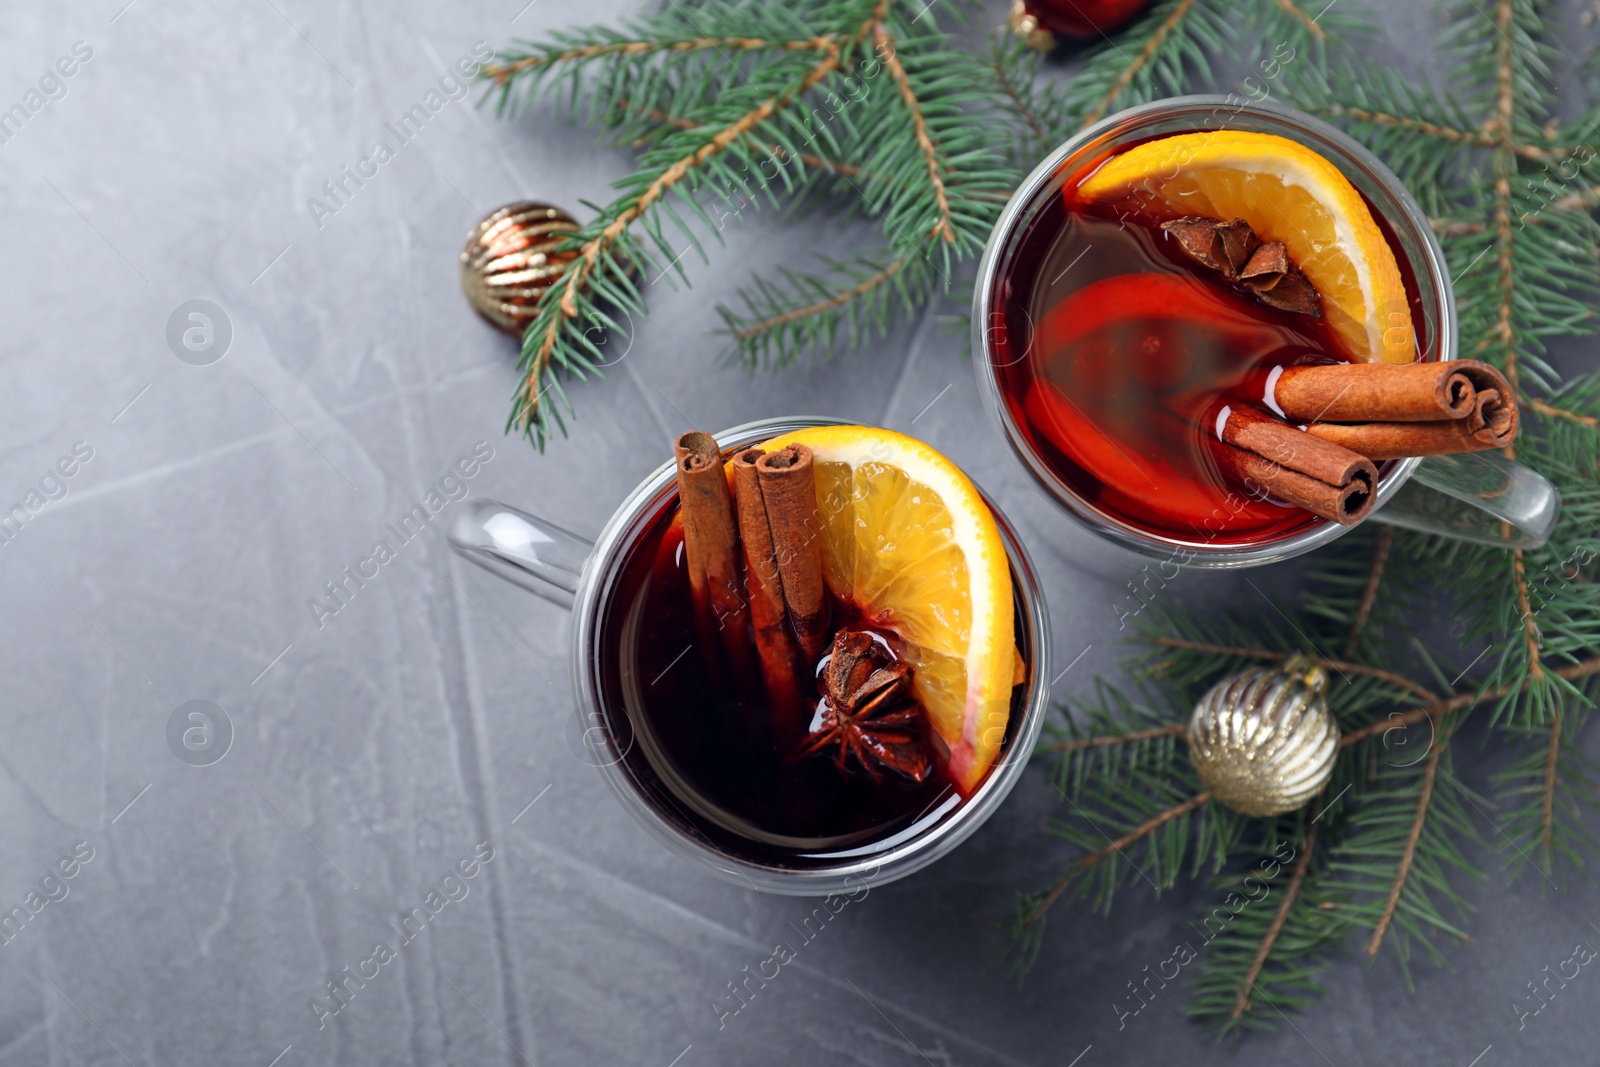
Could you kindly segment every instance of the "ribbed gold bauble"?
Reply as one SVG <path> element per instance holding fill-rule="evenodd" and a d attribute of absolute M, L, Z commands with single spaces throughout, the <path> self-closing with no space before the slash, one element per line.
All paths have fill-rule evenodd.
<path fill-rule="evenodd" d="M 501 207 L 482 219 L 471 233 L 460 255 L 460 282 L 470 304 L 485 320 L 518 339 L 534 316 L 538 302 L 578 255 L 575 251 L 556 251 L 565 239 L 581 229 L 575 219 L 557 207 L 537 202 L 521 201 Z"/>
<path fill-rule="evenodd" d="M 1307 658 L 1296 657 L 1279 668 L 1259 668 L 1238 673 L 1216 684 L 1197 704 L 1188 731 L 1190 756 L 1202 782 L 1216 801 L 1249 816 L 1273 816 L 1298 809 L 1324 788 L 1331 777 L 1341 735 L 1326 702 L 1327 673 Z"/>

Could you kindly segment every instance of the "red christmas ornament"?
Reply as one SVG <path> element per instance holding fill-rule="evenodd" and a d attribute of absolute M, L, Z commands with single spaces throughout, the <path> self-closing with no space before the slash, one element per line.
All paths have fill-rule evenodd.
<path fill-rule="evenodd" d="M 1014 0 L 1009 18 L 1011 28 L 1031 46 L 1043 51 L 1054 49 L 1058 37 L 1077 39 L 1097 39 L 1124 26 L 1148 7 L 1150 0 Z"/>

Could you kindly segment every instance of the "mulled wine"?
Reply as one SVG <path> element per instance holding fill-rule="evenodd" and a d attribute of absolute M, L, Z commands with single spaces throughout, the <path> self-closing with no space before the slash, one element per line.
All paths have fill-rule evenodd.
<path fill-rule="evenodd" d="M 683 517 L 675 499 L 650 518 L 626 558 L 602 616 L 601 706 L 610 710 L 606 728 L 636 786 L 679 828 L 726 854 L 767 865 L 797 868 L 825 865 L 844 856 L 868 858 L 933 828 L 964 804 L 963 791 L 952 778 L 935 733 L 912 701 L 891 710 L 875 741 L 900 746 L 901 759 L 872 764 L 834 743 L 824 726 L 828 672 L 838 654 L 833 645 L 814 663 L 795 650 L 793 668 L 804 677 L 804 717 L 799 736 L 785 736 L 753 659 L 726 656 L 719 633 L 703 627 L 691 583 Z M 829 593 L 829 627 L 872 645 L 869 673 L 906 663 L 908 650 L 903 635 Z M 1000 751 L 1009 753 L 1027 686 L 1014 689 Z M 1032 662 L 1019 605 L 1012 604 L 1020 663 Z M 749 628 L 739 638 L 752 642 Z"/>
<path fill-rule="evenodd" d="M 1068 157 L 1058 190 L 1021 232 L 992 297 L 1004 327 L 989 329 L 988 344 L 1002 402 L 1026 445 L 1074 494 L 1117 522 L 1144 533 L 1191 543 L 1249 545 L 1285 539 L 1328 521 L 1354 522 L 1369 511 L 1385 466 L 1377 451 L 1350 445 L 1368 463 L 1343 465 L 1321 452 L 1308 464 L 1305 454 L 1342 429 L 1276 412 L 1261 387 L 1288 368 L 1433 359 L 1414 270 L 1381 215 L 1347 181 L 1317 205 L 1291 183 L 1276 185 L 1256 174 L 1219 191 L 1217 170 L 1199 170 L 1211 147 L 1187 148 L 1151 177 L 1117 188 L 1105 178 L 1132 155 L 1191 135 L 1135 142 L 1090 158 Z M 1310 262 L 1335 243 L 1332 227 L 1301 242 L 1265 240 L 1290 215 L 1314 229 L 1319 213 L 1366 217 L 1366 251 L 1392 264 L 1388 287 Z M 1291 146 L 1291 162 L 1332 167 L 1308 150 Z M 1345 479 L 1330 485 L 1301 472 L 1307 469 Z M 1288 143 L 1285 139 L 1240 133 L 1235 138 Z M 1326 280 L 1331 277 L 1357 291 L 1353 297 Z M 1315 272 L 1325 293 L 1306 281 Z"/>

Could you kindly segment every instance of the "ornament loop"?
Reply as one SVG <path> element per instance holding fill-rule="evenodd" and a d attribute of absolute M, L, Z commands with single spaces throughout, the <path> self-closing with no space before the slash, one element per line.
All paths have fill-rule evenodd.
<path fill-rule="evenodd" d="M 1294 677 L 1309 690 L 1315 694 L 1325 693 L 1328 685 L 1327 671 L 1316 658 L 1308 654 L 1303 654 L 1291 658 L 1285 662 L 1283 670 L 1287 674 Z"/>

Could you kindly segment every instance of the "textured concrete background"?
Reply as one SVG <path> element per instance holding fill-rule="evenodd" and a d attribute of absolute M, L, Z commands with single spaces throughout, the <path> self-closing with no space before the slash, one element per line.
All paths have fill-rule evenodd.
<path fill-rule="evenodd" d="M 1556 895 L 1534 874 L 1486 878 L 1468 945 L 1449 949 L 1449 971 L 1422 962 L 1410 993 L 1392 961 L 1337 960 L 1324 1001 L 1274 1034 L 1222 1046 L 1184 1020 L 1174 991 L 1118 1029 L 1112 996 L 1179 940 L 1205 893 L 1128 894 L 1110 921 L 1081 912 L 1057 915 L 1036 972 L 1019 990 L 997 958 L 1014 895 L 1051 877 L 1062 851 L 1039 831 L 1050 791 L 1036 768 L 982 833 L 931 870 L 854 903 L 721 1030 L 714 1005 L 810 908 L 722 885 L 673 859 L 627 819 L 593 770 L 571 755 L 564 613 L 451 557 L 438 519 L 320 629 L 306 604 L 483 441 L 494 452 L 469 482 L 473 496 L 501 496 L 591 535 L 686 423 L 715 428 L 771 415 L 816 411 L 911 429 L 962 463 L 1016 519 L 1047 577 L 1060 666 L 1089 651 L 1057 688 L 1076 693 L 1116 666 L 1112 605 L 1131 569 L 1077 537 L 1011 461 L 980 409 L 960 343 L 929 318 L 831 369 L 752 378 L 717 367 L 714 306 L 750 274 L 856 239 L 823 225 L 792 231 L 747 212 L 691 290 L 651 289 L 652 319 L 608 383 L 573 388 L 577 432 L 541 457 L 499 433 L 514 380 L 513 346 L 472 317 L 457 290 L 455 252 L 478 215 L 515 197 L 599 201 L 629 160 L 543 114 L 510 124 L 452 101 L 336 215 L 315 221 L 305 203 L 474 46 L 627 14 L 636 0 L 481 0 L 383 5 L 277 0 L 97 0 L 71 4 L 5 4 L 0 105 L 10 106 L 80 41 L 71 79 L 1 150 L 0 498 L 44 505 L 0 553 L 5 612 L 0 671 L 0 905 L 15 907 L 65 860 L 76 876 L 0 952 L 0 1064 L 816 1064 L 1408 1063 L 1491 1064 L 1593 1062 L 1600 979 L 1580 978 L 1520 1034 L 1511 1002 L 1534 976 L 1598 933 L 1600 893 L 1588 882 Z M 491 853 L 467 889 L 320 1030 L 310 1002 L 454 870 Z M 223 359 L 201 367 L 174 358 L 168 319 L 191 299 L 218 304 L 232 335 Z M 1436 28 L 1420 4 L 1382 12 L 1394 58 L 1423 53 Z M 193 700 L 220 706 L 190 763 L 174 757 Z M 1179 594 L 1230 593 L 1237 579 L 1186 575 Z"/>

